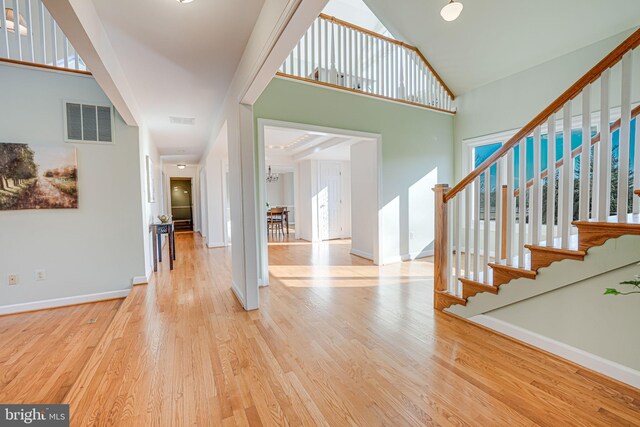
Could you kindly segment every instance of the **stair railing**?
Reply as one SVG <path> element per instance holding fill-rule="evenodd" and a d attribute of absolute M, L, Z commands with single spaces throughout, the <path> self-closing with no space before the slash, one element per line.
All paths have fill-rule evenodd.
<path fill-rule="evenodd" d="M 640 173 L 630 173 L 640 170 L 640 107 L 633 108 L 631 96 L 633 54 L 640 43 L 640 28 L 631 35 L 454 187 L 442 183 L 435 187 L 435 257 L 434 307 L 443 309 L 454 303 L 465 303 L 461 280 L 472 281 L 480 286 L 492 286 L 490 263 L 498 263 L 518 269 L 529 269 L 527 244 L 572 249 L 573 220 L 604 222 L 613 220 L 625 223 L 629 213 L 640 214 L 639 197 L 632 197 L 633 191 L 640 189 Z M 581 132 L 580 146 L 572 147 L 572 133 L 575 129 Z M 572 111 L 577 111 L 581 125 L 578 130 L 572 127 Z M 612 103 L 620 108 L 620 117 L 612 123 Z M 542 144 L 546 133 L 547 145 Z M 632 148 L 634 152 L 633 159 L 629 156 Z M 594 135 L 594 126 L 600 131 Z M 556 155 L 556 144 L 560 150 Z"/>
<path fill-rule="evenodd" d="M 65 70 L 88 74 L 85 63 L 59 27 L 44 5 L 41 0 L 0 0 L 0 61 L 24 65 L 32 65 L 44 68 Z"/>
<path fill-rule="evenodd" d="M 454 95 L 417 48 L 333 17 L 321 14 L 306 32 L 279 69 L 278 75 L 356 92 L 364 93 L 373 96 L 448 112 L 456 112 L 453 105 Z"/>

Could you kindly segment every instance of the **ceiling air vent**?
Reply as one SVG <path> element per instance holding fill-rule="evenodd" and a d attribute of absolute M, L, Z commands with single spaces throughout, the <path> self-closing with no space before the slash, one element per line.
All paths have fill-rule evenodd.
<path fill-rule="evenodd" d="M 73 143 L 85 142 L 96 143 L 113 143 L 113 114 L 112 107 L 106 106 L 101 106 L 70 102 L 64 102 L 65 114 L 64 113 L 65 122 L 65 141 Z"/>
<path fill-rule="evenodd" d="M 171 124 L 190 125 L 195 125 L 195 118 L 181 117 L 170 116 L 169 119 Z"/>

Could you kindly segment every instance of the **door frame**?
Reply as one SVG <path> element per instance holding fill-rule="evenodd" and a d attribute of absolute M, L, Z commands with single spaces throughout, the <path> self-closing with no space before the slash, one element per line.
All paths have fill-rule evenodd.
<path fill-rule="evenodd" d="M 258 174 L 257 185 L 257 207 L 258 252 L 258 278 L 260 286 L 268 286 L 269 282 L 268 247 L 268 239 L 266 223 L 267 219 L 266 210 L 262 208 L 266 203 L 266 184 L 262 178 L 266 174 L 265 159 L 265 142 L 264 129 L 268 126 L 334 134 L 371 139 L 376 142 L 376 155 L 377 189 L 376 194 L 377 218 L 375 222 L 374 241 L 373 261 L 375 265 L 380 265 L 382 261 L 382 251 L 381 246 L 383 231 L 382 211 L 383 207 L 382 184 L 382 134 L 373 133 L 294 122 L 257 118 L 257 169 Z"/>

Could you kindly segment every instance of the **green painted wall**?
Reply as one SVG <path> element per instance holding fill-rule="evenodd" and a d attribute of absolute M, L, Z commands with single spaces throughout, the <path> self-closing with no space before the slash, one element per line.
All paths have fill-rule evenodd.
<path fill-rule="evenodd" d="M 383 200 L 385 207 L 383 255 L 385 259 L 428 251 L 431 247 L 433 236 L 433 195 L 431 188 L 434 183 L 453 183 L 453 116 L 424 109 L 376 99 L 280 78 L 274 78 L 254 106 L 254 119 L 261 118 L 382 134 L 382 164 Z"/>

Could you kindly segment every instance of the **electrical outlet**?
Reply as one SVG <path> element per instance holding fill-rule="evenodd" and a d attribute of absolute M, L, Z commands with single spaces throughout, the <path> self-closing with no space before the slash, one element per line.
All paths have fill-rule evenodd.
<path fill-rule="evenodd" d="M 46 271 L 44 270 L 36 270 L 35 275 L 35 280 L 38 281 L 42 281 L 46 280 Z"/>
<path fill-rule="evenodd" d="M 18 275 L 16 274 L 9 274 L 8 279 L 8 284 L 11 285 L 17 285 L 18 283 Z"/>

